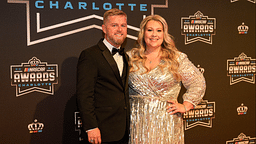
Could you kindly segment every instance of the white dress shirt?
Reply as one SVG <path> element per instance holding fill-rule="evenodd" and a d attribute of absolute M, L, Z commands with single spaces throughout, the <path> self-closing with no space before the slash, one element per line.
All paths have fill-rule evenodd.
<path fill-rule="evenodd" d="M 122 76 L 123 68 L 123 56 L 118 53 L 116 53 L 113 57 L 117 64 L 119 70 L 120 76 Z M 105 39 L 104 38 L 103 42 L 109 50 L 111 53 L 112 51 L 112 50 L 114 46 L 113 46 Z M 120 47 L 119 47 L 116 49 L 120 49 Z"/>

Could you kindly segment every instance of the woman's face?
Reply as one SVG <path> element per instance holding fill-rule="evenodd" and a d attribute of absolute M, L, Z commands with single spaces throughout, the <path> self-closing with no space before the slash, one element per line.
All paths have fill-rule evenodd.
<path fill-rule="evenodd" d="M 163 43 L 164 32 L 163 31 L 163 25 L 158 21 L 151 20 L 149 21 L 148 22 L 145 27 L 144 38 L 146 44 L 146 48 L 148 49 L 152 49 L 152 48 L 154 49 L 161 48 L 161 44 Z"/>

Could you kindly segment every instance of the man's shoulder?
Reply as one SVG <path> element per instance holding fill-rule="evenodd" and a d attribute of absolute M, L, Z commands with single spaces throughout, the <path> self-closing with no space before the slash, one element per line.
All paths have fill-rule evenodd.
<path fill-rule="evenodd" d="M 98 45 L 94 45 L 90 47 L 84 49 L 81 53 L 95 53 L 100 52 L 99 46 Z"/>
<path fill-rule="evenodd" d="M 84 49 L 83 51 L 90 52 L 96 51 L 100 49 L 99 48 L 98 45 L 94 45 L 90 47 Z"/>
<path fill-rule="evenodd" d="M 101 42 L 103 44 L 102 40 L 101 40 L 96 44 L 94 45 L 84 49 L 83 52 L 95 52 L 100 51 Z"/>

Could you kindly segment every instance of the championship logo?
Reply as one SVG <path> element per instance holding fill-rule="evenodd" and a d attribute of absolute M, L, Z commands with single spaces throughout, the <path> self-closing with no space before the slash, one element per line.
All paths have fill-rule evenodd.
<path fill-rule="evenodd" d="M 244 23 L 243 21 L 242 25 L 238 26 L 238 30 L 239 34 L 247 34 L 249 29 L 249 27 L 244 24 Z"/>
<path fill-rule="evenodd" d="M 196 126 L 201 126 L 205 127 L 212 128 L 212 121 L 215 117 L 215 102 L 208 102 L 208 100 L 202 100 L 200 104 L 199 104 L 193 109 L 183 114 L 183 118 L 185 125 L 185 130 L 191 129 L 192 128 Z"/>
<path fill-rule="evenodd" d="M 79 133 L 79 141 L 82 141 L 83 140 L 81 136 L 82 124 L 82 120 L 80 116 L 80 112 L 76 112 L 74 113 L 75 123 L 75 131 L 78 131 Z"/>
<path fill-rule="evenodd" d="M 204 16 L 200 11 L 197 11 L 195 14 L 188 17 L 182 17 L 181 20 L 181 34 L 185 36 L 185 43 L 186 45 L 194 42 L 199 41 L 209 44 L 212 44 L 212 36 L 215 35 L 216 29 L 216 19 L 214 18 L 208 18 L 208 16 Z"/>
<path fill-rule="evenodd" d="M 12 65 L 10 66 L 11 86 L 16 86 L 16 97 L 21 96 L 35 91 L 47 94 L 54 95 L 54 84 L 58 84 L 58 65 L 56 64 L 47 64 L 47 62 L 42 62 L 38 59 L 36 57 L 32 57 L 27 63 L 21 63 L 21 65 Z"/>
<path fill-rule="evenodd" d="M 237 83 L 243 81 L 250 83 L 255 84 L 255 79 L 256 63 L 256 59 L 252 59 L 251 57 L 247 57 L 247 55 L 243 53 L 242 53 L 237 57 L 236 57 L 233 59 L 228 59 L 227 62 L 227 76 L 231 77 L 230 78 L 230 85 L 236 84 Z"/>
<path fill-rule="evenodd" d="M 226 144 L 255 144 L 256 142 L 256 138 L 254 137 L 255 138 L 250 138 L 250 136 L 247 136 L 243 133 L 241 133 L 237 138 L 233 138 L 233 140 L 226 141 Z"/>
<path fill-rule="evenodd" d="M 44 124 L 37 121 L 37 119 L 35 119 L 33 123 L 29 124 L 28 127 L 29 133 L 37 133 L 42 132 L 43 128 L 44 128 Z"/>
<path fill-rule="evenodd" d="M 242 102 L 241 107 L 240 105 L 237 109 L 238 115 L 243 115 L 247 113 L 248 107 L 246 105 L 245 107 L 243 103 Z"/>

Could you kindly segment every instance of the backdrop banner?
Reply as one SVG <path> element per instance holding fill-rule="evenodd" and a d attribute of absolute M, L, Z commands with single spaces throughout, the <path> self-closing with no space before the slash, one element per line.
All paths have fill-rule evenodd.
<path fill-rule="evenodd" d="M 82 123 L 76 103 L 75 91 L 76 87 L 76 67 L 81 51 L 94 45 L 103 37 L 102 27 L 104 11 L 114 8 L 122 9 L 127 15 L 128 32 L 124 45 L 127 51 L 134 47 L 136 42 L 140 23 L 146 16 L 156 14 L 160 15 L 165 18 L 169 26 L 169 33 L 174 37 L 177 48 L 186 54 L 193 63 L 204 75 L 207 87 L 205 96 L 200 104 L 194 109 L 187 112 L 183 115 L 184 122 L 185 144 L 215 144 L 256 143 L 255 113 L 255 81 L 256 67 L 255 44 L 255 0 L 110 0 L 1 0 L 0 51 L 0 139 L 0 144 L 78 144 L 81 140 L 81 131 Z M 180 102 L 186 88 L 182 88 L 179 98 Z"/>

